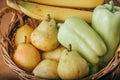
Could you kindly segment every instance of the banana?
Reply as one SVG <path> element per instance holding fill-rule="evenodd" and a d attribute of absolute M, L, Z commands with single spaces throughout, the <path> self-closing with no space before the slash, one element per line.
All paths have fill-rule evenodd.
<path fill-rule="evenodd" d="M 58 21 L 63 21 L 67 18 L 71 16 L 76 16 L 81 18 L 85 20 L 86 22 L 91 23 L 92 15 L 93 12 L 89 11 L 80 10 L 67 8 L 56 7 L 43 5 L 30 2 L 26 2 L 21 0 L 17 0 L 17 2 L 22 12 L 27 15 L 33 18 L 41 20 L 46 18 L 46 15 L 50 14 L 51 18 L 53 18 Z"/>
<path fill-rule="evenodd" d="M 23 0 L 25 1 L 29 1 L 38 3 L 43 4 L 57 6 L 67 7 L 76 8 L 95 8 L 96 6 L 104 3 L 104 0 Z"/>
<path fill-rule="evenodd" d="M 7 6 L 8 6 L 16 10 L 20 10 L 19 6 L 11 0 L 6 0 L 6 2 Z"/>

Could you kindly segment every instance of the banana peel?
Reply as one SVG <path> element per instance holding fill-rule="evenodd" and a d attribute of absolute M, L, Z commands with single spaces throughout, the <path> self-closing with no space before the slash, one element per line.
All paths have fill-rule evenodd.
<path fill-rule="evenodd" d="M 75 8 L 95 8 L 95 7 L 104 3 L 104 0 L 23 0 L 26 1 L 35 2 L 41 4 L 49 5 L 56 6 L 64 7 Z"/>
<path fill-rule="evenodd" d="M 17 4 L 11 2 L 12 4 L 8 6 L 16 6 L 11 8 L 13 8 L 19 10 L 20 10 L 25 14 L 33 18 L 40 20 L 46 19 L 47 15 L 50 14 L 51 18 L 56 19 L 54 20 L 62 22 L 69 17 L 74 16 L 76 16 L 85 20 L 86 22 L 91 23 L 92 19 L 92 16 L 93 12 L 91 11 L 81 10 L 69 8 L 57 7 L 53 6 L 49 6 L 35 3 L 31 2 L 24 1 L 20 0 L 16 0 L 17 2 Z"/>
<path fill-rule="evenodd" d="M 6 0 L 6 2 L 7 6 L 8 6 L 16 10 L 20 10 L 19 6 L 16 4 L 17 3 L 10 0 Z"/>

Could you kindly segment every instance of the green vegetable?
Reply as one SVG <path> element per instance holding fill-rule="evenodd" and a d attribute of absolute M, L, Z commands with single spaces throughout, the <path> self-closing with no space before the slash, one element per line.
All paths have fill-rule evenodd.
<path fill-rule="evenodd" d="M 106 54 L 103 56 L 102 56 L 100 60 L 102 61 L 100 62 L 107 63 L 108 63 L 114 55 L 116 49 L 118 45 L 120 37 L 120 7 L 114 6 L 113 1 L 114 0 L 110 1 L 110 4 L 107 4 L 101 5 L 95 8 L 94 12 L 93 13 L 92 22 L 92 26 L 99 34 L 103 39 L 104 40 L 108 50 Z"/>
<path fill-rule="evenodd" d="M 83 20 L 77 17 L 71 17 L 67 19 L 66 19 L 64 23 L 63 24 L 61 23 L 58 24 L 59 28 L 60 26 L 58 33 L 58 39 L 61 44 L 65 47 L 68 48 L 68 45 L 71 44 L 73 49 L 74 50 L 78 51 L 82 57 L 86 59 L 86 60 L 92 64 L 97 64 L 99 61 L 99 56 L 103 56 L 106 52 L 107 51 L 106 46 L 102 39 L 101 38 L 87 23 Z"/>

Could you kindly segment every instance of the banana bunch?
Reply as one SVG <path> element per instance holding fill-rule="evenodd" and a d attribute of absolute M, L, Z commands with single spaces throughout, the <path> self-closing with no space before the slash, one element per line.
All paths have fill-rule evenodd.
<path fill-rule="evenodd" d="M 7 0 L 7 4 L 8 6 L 17 10 L 20 10 L 25 14 L 33 18 L 40 20 L 42 20 L 46 18 L 46 15 L 50 14 L 51 16 L 51 18 L 53 18 L 58 21 L 63 21 L 69 17 L 72 16 L 76 16 L 85 20 L 86 22 L 91 23 L 92 15 L 93 12 L 91 11 L 78 9 L 81 8 L 87 9 L 91 8 L 95 8 L 96 6 L 104 3 L 104 0 L 16 0 L 16 3 L 12 2 L 11 0 Z"/>
<path fill-rule="evenodd" d="M 104 0 L 23 0 L 25 1 L 29 1 L 38 3 L 47 5 L 58 6 L 63 7 L 76 8 L 95 8 L 97 5 L 102 4 L 103 4 Z"/>

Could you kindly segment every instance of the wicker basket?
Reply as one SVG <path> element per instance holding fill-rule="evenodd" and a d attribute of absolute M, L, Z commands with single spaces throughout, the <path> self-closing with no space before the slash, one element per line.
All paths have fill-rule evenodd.
<path fill-rule="evenodd" d="M 15 32 L 17 29 L 19 27 L 25 24 L 26 23 L 33 26 L 34 27 L 39 24 L 36 24 L 40 22 L 41 21 L 38 21 L 29 17 L 25 15 L 20 12 L 16 11 L 15 10 L 8 7 L 5 8 L 0 11 L 0 19 L 2 19 L 2 16 L 6 14 L 4 13 L 9 13 L 10 11 L 13 15 L 13 16 L 9 25 L 8 25 L 9 27 L 7 28 L 9 28 L 7 33 L 5 34 L 0 33 L 0 43 L 3 57 L 5 62 L 9 67 L 12 70 L 16 73 L 17 73 L 19 78 L 22 80 L 46 80 L 44 79 L 35 76 L 31 73 L 26 72 L 18 67 L 13 61 L 11 56 L 13 55 L 14 51 L 16 48 L 14 41 L 14 38 Z M 117 74 L 120 74 L 120 45 L 119 45 L 116 51 L 114 56 L 110 62 L 109 62 L 107 66 L 102 69 L 98 72 L 92 75 L 86 77 L 81 80 L 97 80 L 99 79 L 106 80 L 104 79 L 109 80 L 107 79 L 112 80 L 118 80 L 116 79 L 120 76 Z"/>

